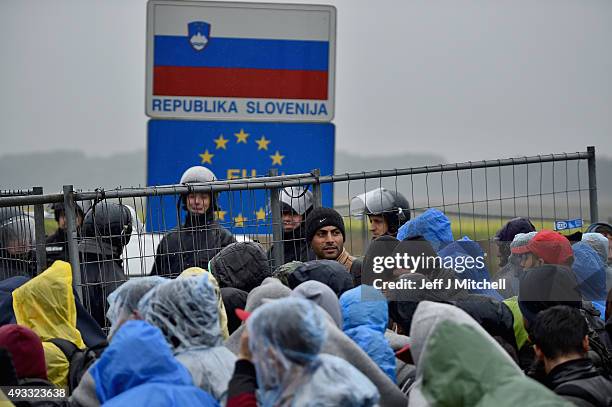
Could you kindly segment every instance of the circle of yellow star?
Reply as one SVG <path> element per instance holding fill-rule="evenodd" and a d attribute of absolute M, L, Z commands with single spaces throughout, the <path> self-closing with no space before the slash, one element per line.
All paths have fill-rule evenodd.
<path fill-rule="evenodd" d="M 240 129 L 240 131 L 241 132 L 233 134 L 237 137 L 237 143 L 241 143 L 242 142 L 246 144 L 247 144 L 247 139 L 249 135 L 248 133 L 245 133 L 243 129 Z"/>
<path fill-rule="evenodd" d="M 214 139 L 214 141 L 216 145 L 216 149 L 222 149 L 227 150 L 226 144 L 229 142 L 229 139 L 225 139 L 222 134 L 216 139 Z"/>
<path fill-rule="evenodd" d="M 280 154 L 278 150 L 277 150 L 274 155 L 272 155 L 268 156 L 272 159 L 272 165 L 282 165 L 282 161 L 285 157 L 285 156 Z"/>
<path fill-rule="evenodd" d="M 247 218 L 242 216 L 242 214 L 239 214 L 238 216 L 234 218 L 235 226 L 238 227 L 242 227 L 244 226 L 244 222 L 248 220 Z"/>
<path fill-rule="evenodd" d="M 262 135 L 261 139 L 255 141 L 258 145 L 258 151 L 263 149 L 264 150 L 268 150 L 268 144 L 271 143 L 271 140 L 268 140 Z"/>
<path fill-rule="evenodd" d="M 208 153 L 210 152 L 206 149 L 204 153 L 198 155 L 201 157 L 201 163 L 207 163 L 212 165 L 212 159 L 214 156 L 214 154 Z"/>
<path fill-rule="evenodd" d="M 218 210 L 217 212 L 216 210 L 217 219 L 223 221 L 225 221 L 225 216 L 227 212 L 227 211 Z"/>
<path fill-rule="evenodd" d="M 257 212 L 255 212 L 257 222 L 258 221 L 267 219 L 266 218 L 266 213 L 262 207 L 261 206 Z"/>

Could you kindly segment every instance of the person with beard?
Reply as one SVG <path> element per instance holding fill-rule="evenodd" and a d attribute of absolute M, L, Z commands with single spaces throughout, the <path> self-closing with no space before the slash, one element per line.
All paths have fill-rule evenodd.
<path fill-rule="evenodd" d="M 316 256 L 317 260 L 334 260 L 340 263 L 350 272 L 353 260 L 356 259 L 344 248 L 344 243 L 346 239 L 344 223 L 342 217 L 337 211 L 332 208 L 315 208 L 308 218 L 306 225 L 306 240 Z"/>
<path fill-rule="evenodd" d="M 284 263 L 295 261 L 299 261 L 303 262 L 315 259 L 315 256 L 306 241 L 306 226 L 305 222 L 306 218 L 313 208 L 313 196 L 312 192 L 301 187 L 288 187 L 281 190 L 280 197 L 281 213 L 283 225 L 283 229 L 282 242 L 278 242 L 272 245 L 268 253 L 268 258 L 271 264 L 275 267 L 280 265 L 274 264 L 274 256 L 276 251 L 280 248 L 282 243 L 284 258 L 283 256 Z"/>
<path fill-rule="evenodd" d="M 187 215 L 184 223 L 168 233 L 159 244 L 151 274 L 169 277 L 176 277 L 184 270 L 191 267 L 199 267 L 207 269 L 209 260 L 213 258 L 223 248 L 236 241 L 230 232 L 220 225 L 214 217 L 214 212 L 218 210 L 217 195 L 213 193 L 203 192 L 191 192 L 181 196 L 180 202 Z M 185 171 L 180 180 L 181 184 L 205 183 L 218 180 L 213 172 L 202 166 L 194 166 Z"/>

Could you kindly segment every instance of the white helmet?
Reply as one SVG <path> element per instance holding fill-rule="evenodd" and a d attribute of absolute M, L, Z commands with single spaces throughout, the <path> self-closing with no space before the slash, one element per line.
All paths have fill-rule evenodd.
<path fill-rule="evenodd" d="M 209 169 L 205 167 L 201 166 L 193 166 L 186 170 L 183 174 L 180 180 L 180 184 L 199 183 L 203 183 L 207 182 L 216 181 L 217 179 L 214 173 Z"/>

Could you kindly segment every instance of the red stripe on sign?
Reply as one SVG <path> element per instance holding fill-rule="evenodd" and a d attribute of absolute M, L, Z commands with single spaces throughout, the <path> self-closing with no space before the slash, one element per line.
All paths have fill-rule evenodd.
<path fill-rule="evenodd" d="M 154 68 L 153 94 L 157 96 L 227 97 L 254 98 L 327 100 L 328 95 L 328 71 L 280 70 L 232 68 L 187 67 L 159 66 Z"/>

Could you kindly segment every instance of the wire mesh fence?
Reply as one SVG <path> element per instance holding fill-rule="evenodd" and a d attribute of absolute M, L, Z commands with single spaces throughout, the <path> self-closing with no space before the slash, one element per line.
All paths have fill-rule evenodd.
<path fill-rule="evenodd" d="M 35 275 L 56 259 L 70 261 L 73 271 L 73 283 L 85 306 L 102 326 L 108 325 L 104 317 L 107 296 L 126 279 L 153 274 L 174 277 L 190 267 L 208 268 L 209 261 L 225 247 L 235 242 L 251 241 L 261 243 L 271 269 L 290 260 L 309 260 L 317 257 L 306 239 L 306 221 L 312 209 L 333 198 L 334 206 L 343 218 L 345 229 L 344 248 L 354 256 L 363 256 L 371 240 L 378 233 L 369 212 L 356 209 L 355 198 L 378 188 L 403 196 L 408 201 L 403 216 L 393 218 L 397 223 L 386 230 L 393 232 L 408 219 L 413 219 L 430 208 L 438 208 L 450 219 L 454 240 L 465 237 L 479 242 L 489 257 L 489 272 L 496 272 L 495 248 L 491 240 L 496 231 L 510 219 L 521 216 L 529 218 L 538 229 L 555 229 L 565 222 L 569 234 L 598 219 L 594 148 L 589 147 L 586 152 L 559 154 L 345 174 L 321 175 L 315 169 L 310 173 L 228 180 L 199 183 L 75 192 L 72 186 L 65 186 L 62 193 L 43 195 L 40 189 L 24 191 L 0 191 L 0 275 L 2 279 L 16 275 Z M 378 215 L 387 214 L 380 194 L 381 199 Z M 63 209 L 50 214 L 50 204 Z"/>

